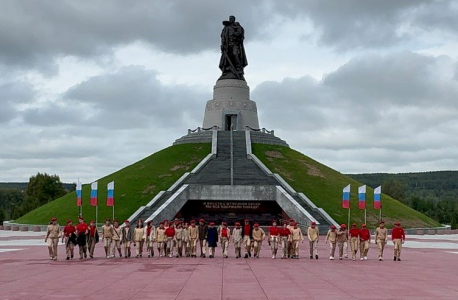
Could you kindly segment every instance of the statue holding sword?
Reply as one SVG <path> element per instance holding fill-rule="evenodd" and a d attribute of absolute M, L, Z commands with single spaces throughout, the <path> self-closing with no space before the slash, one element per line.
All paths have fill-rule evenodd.
<path fill-rule="evenodd" d="M 219 66 L 222 72 L 222 74 L 219 80 L 224 79 L 235 79 L 244 80 L 244 73 L 243 69 L 248 65 L 243 43 L 244 37 L 244 28 L 236 21 L 234 16 L 230 16 L 228 21 L 222 21 L 224 27 L 221 34 L 221 51 L 222 53 Z"/>

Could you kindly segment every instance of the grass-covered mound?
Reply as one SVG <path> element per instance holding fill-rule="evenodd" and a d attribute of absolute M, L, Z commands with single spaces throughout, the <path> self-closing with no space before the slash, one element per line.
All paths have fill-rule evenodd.
<path fill-rule="evenodd" d="M 287 147 L 259 144 L 252 145 L 253 152 L 272 172 L 280 174 L 297 192 L 302 192 L 319 207 L 321 207 L 332 217 L 339 223 L 347 223 L 348 209 L 341 209 L 342 192 L 343 188 L 351 183 L 351 222 L 356 222 L 360 224 L 364 221 L 364 210 L 358 210 L 358 201 L 357 188 L 362 184 L 294 150 Z M 388 196 L 382 194 L 383 218 L 390 228 L 395 221 L 400 221 L 404 227 L 433 227 L 441 225 L 432 219 Z M 367 218 L 367 222 L 372 228 L 378 224 L 379 214 L 379 210 L 373 209 L 373 189 L 367 186 L 366 196 Z"/>
<path fill-rule="evenodd" d="M 98 213 L 99 224 L 107 217 L 112 218 L 112 208 L 106 206 L 106 187 L 109 182 L 115 181 L 115 217 L 122 221 L 127 218 L 141 206 L 147 204 L 160 190 L 166 190 L 185 173 L 193 169 L 211 150 L 211 144 L 185 144 L 166 148 L 118 171 L 98 180 L 98 198 L 99 202 Z M 65 224 L 66 219 L 71 218 L 75 222 L 79 211 L 76 205 L 76 193 L 72 192 L 64 196 L 38 208 L 28 213 L 14 222 L 24 224 L 47 224 L 51 217 L 57 217 L 60 224 Z M 95 219 L 95 207 L 89 206 L 90 192 L 90 184 L 84 184 L 83 189 L 83 215 L 86 220 Z"/>

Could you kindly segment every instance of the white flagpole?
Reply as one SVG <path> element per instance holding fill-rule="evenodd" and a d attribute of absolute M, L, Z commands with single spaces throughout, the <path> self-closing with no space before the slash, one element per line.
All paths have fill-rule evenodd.
<path fill-rule="evenodd" d="M 98 223 L 98 204 L 97 202 L 96 211 L 96 221 L 95 219 L 96 223 L 96 227 Z"/>
<path fill-rule="evenodd" d="M 365 221 L 365 224 L 367 224 L 367 209 L 365 209 L 364 217 Z"/>

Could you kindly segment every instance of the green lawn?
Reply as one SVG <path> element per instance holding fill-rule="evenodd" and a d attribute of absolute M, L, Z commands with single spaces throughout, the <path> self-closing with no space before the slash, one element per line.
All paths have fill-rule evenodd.
<path fill-rule="evenodd" d="M 254 144 L 252 148 L 254 153 L 272 172 L 280 174 L 297 192 L 302 192 L 319 207 L 321 207 L 339 223 L 347 223 L 348 210 L 341 208 L 342 190 L 346 185 L 351 184 L 351 221 L 361 224 L 364 220 L 364 210 L 358 210 L 357 190 L 362 184 L 294 150 L 287 147 L 259 144 Z M 435 221 L 386 195 L 382 195 L 383 217 L 389 227 L 396 221 L 400 221 L 404 227 L 432 227 L 441 225 Z M 378 224 L 379 210 L 373 209 L 373 188 L 367 187 L 366 197 L 367 217 L 367 222 L 372 228 Z"/>
<path fill-rule="evenodd" d="M 167 189 L 186 172 L 191 171 L 211 150 L 211 144 L 185 144 L 166 148 L 116 172 L 98 180 L 99 223 L 108 217 L 112 217 L 112 208 L 106 206 L 106 187 L 109 182 L 115 180 L 115 217 L 122 221 L 127 218 L 141 206 L 147 204 L 159 191 Z M 25 224 L 47 224 L 51 217 L 57 217 L 60 224 L 64 224 L 66 219 L 71 218 L 76 222 L 78 211 L 76 204 L 76 193 L 72 192 L 32 211 L 18 219 L 14 222 Z M 86 220 L 95 219 L 95 207 L 89 206 L 90 190 L 90 184 L 84 184 L 83 189 L 83 215 Z"/>

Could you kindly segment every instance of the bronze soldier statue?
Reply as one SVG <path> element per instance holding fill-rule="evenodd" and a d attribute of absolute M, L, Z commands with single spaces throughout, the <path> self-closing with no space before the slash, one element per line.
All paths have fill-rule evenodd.
<path fill-rule="evenodd" d="M 221 34 L 221 51 L 222 53 L 219 66 L 222 72 L 220 79 L 235 79 L 244 80 L 244 73 L 243 69 L 248 65 L 243 43 L 244 37 L 244 28 L 237 22 L 235 22 L 235 16 L 230 16 L 228 21 L 222 21 L 224 27 Z"/>

